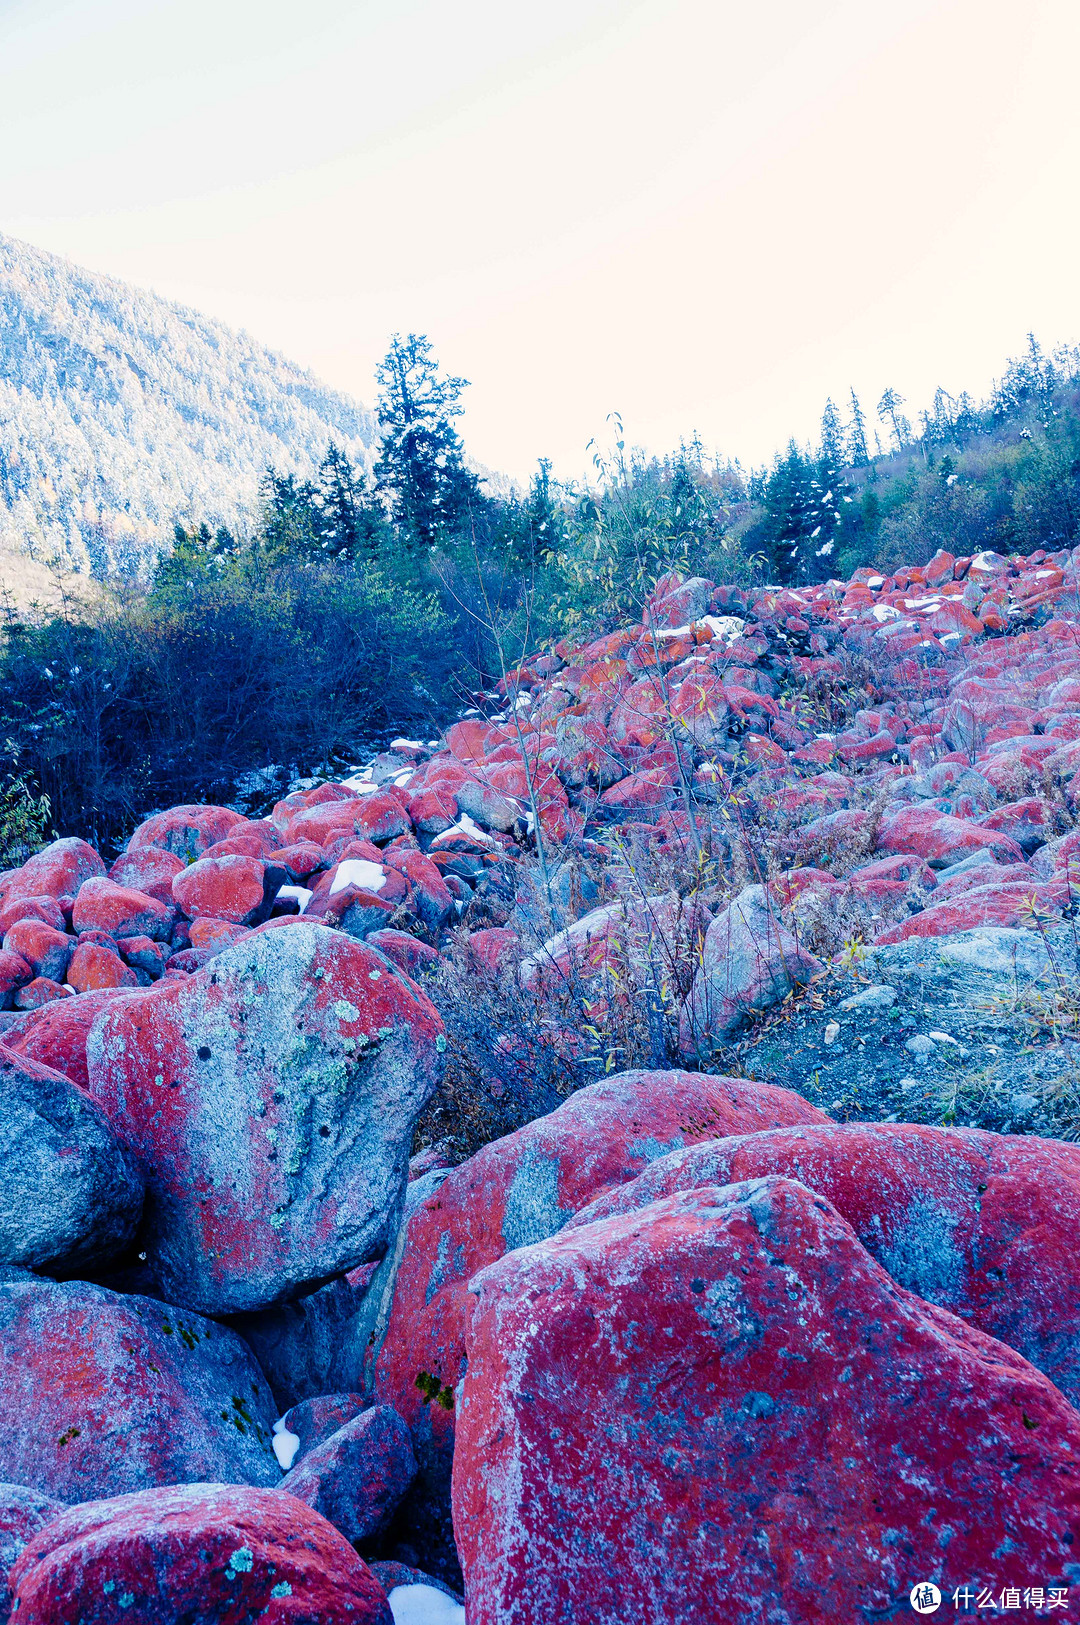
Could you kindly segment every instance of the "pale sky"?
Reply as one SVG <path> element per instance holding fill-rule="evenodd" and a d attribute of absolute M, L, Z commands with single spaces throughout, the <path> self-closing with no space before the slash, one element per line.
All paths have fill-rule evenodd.
<path fill-rule="evenodd" d="M 462 430 L 474 457 L 521 477 L 545 454 L 564 478 L 586 471 L 586 444 L 618 410 L 631 441 L 662 452 L 696 430 L 709 447 L 757 464 L 788 438 L 813 436 L 826 395 L 842 401 L 853 383 L 869 407 L 891 383 L 918 409 L 938 385 L 981 392 L 1031 327 L 1048 343 L 1077 340 L 1080 8 L 1076 0 L 630 0 L 307 0 L 0 0 L 0 229 L 195 307 L 247 331 L 370 404 L 373 370 L 392 330 L 427 332 L 445 366 L 473 380 Z"/>

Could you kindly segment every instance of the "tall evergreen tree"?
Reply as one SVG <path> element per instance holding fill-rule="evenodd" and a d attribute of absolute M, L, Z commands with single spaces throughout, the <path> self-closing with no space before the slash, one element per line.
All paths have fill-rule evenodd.
<path fill-rule="evenodd" d="M 389 537 L 390 528 L 385 511 L 377 495 L 369 489 L 365 475 L 352 464 L 340 447 L 331 442 L 319 469 L 315 484 L 316 526 L 322 553 L 327 557 L 357 560 L 374 557 Z"/>
<path fill-rule="evenodd" d="M 878 418 L 884 423 L 887 419 L 891 426 L 897 450 L 902 450 L 911 440 L 911 424 L 899 409 L 905 404 L 905 399 L 897 390 L 887 387 L 877 405 Z"/>
<path fill-rule="evenodd" d="M 830 475 L 840 469 L 846 461 L 840 413 L 829 397 L 823 411 L 821 420 L 820 461 L 830 471 Z"/>
<path fill-rule="evenodd" d="M 852 415 L 848 433 L 848 455 L 850 464 L 857 467 L 866 466 L 870 461 L 866 432 L 866 419 L 853 386 L 850 391 Z"/>
<path fill-rule="evenodd" d="M 465 466 L 462 443 L 451 421 L 461 413 L 460 396 L 468 380 L 443 376 L 431 352 L 431 343 L 424 335 L 410 334 L 405 338 L 394 334 L 389 350 L 375 373 L 379 387 L 378 422 L 383 436 L 375 469 L 376 489 L 386 494 L 407 545 L 429 548 L 468 529 L 471 514 L 481 503 L 479 481 Z"/>

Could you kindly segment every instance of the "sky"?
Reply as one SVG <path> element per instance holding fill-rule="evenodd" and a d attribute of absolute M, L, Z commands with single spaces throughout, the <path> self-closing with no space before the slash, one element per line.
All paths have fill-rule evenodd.
<path fill-rule="evenodd" d="M 1075 0 L 564 0 L 311 0 L 0 0 L 0 229 L 225 320 L 370 404 L 374 369 L 393 331 L 428 333 L 443 365 L 471 380 L 462 432 L 475 458 L 521 479 L 546 455 L 564 479 L 588 472 L 590 439 L 604 443 L 617 412 L 630 442 L 660 454 L 696 432 L 709 450 L 759 465 L 790 437 L 814 438 L 826 396 L 843 404 L 852 385 L 870 407 L 890 384 L 918 410 L 938 386 L 981 394 L 1031 328 L 1048 344 L 1080 340 L 1077 300 L 1080 12 Z"/>

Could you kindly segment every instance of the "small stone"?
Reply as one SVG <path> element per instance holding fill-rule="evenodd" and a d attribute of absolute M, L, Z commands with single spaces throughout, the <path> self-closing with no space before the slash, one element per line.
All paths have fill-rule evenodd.
<path fill-rule="evenodd" d="M 839 1023 L 831 1020 L 825 1028 L 823 1036 L 823 1041 L 825 1045 L 832 1045 L 840 1035 L 840 1027 Z"/>

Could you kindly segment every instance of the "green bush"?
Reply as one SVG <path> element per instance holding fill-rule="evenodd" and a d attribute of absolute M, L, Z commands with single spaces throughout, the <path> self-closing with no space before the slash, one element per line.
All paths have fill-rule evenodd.
<path fill-rule="evenodd" d="M 149 594 L 107 595 L 67 606 L 41 623 L 9 622 L 0 649 L 0 716 L 30 779 L 42 787 L 60 833 L 83 835 L 105 852 L 114 851 L 134 821 L 154 807 L 199 800 L 232 801 L 245 778 L 261 774 L 267 806 L 293 775 L 339 770 L 395 730 L 430 727 L 451 705 L 456 664 L 451 622 L 432 597 L 408 591 L 370 567 L 268 565 L 250 554 L 238 558 L 221 576 L 198 575 L 161 585 Z"/>

